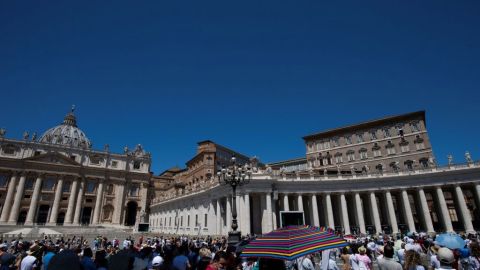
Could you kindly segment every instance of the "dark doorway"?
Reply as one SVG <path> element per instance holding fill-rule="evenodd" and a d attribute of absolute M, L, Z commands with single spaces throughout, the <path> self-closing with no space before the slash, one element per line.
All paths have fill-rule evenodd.
<path fill-rule="evenodd" d="M 58 215 L 56 223 L 58 224 L 56 225 L 63 225 L 64 223 L 65 216 L 65 212 L 60 212 Z"/>
<path fill-rule="evenodd" d="M 92 207 L 84 207 L 82 213 L 81 220 L 81 224 L 84 225 L 88 225 L 90 222 L 92 211 Z"/>
<path fill-rule="evenodd" d="M 17 224 L 24 224 L 26 220 L 27 212 L 28 211 L 24 210 L 22 211 L 21 211 L 19 215 L 17 220 Z"/>
<path fill-rule="evenodd" d="M 40 205 L 38 212 L 37 219 L 36 223 L 42 225 L 46 223 L 50 207 L 49 205 Z"/>
<path fill-rule="evenodd" d="M 125 225 L 128 226 L 134 226 L 136 222 L 136 218 L 137 208 L 138 206 L 136 202 L 132 201 L 131 201 L 127 203 L 127 206 L 125 220 Z"/>

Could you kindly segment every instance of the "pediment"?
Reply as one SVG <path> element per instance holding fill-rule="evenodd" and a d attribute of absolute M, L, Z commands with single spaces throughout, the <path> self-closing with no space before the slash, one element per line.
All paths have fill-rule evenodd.
<path fill-rule="evenodd" d="M 48 163 L 64 165 L 80 165 L 79 163 L 61 154 L 54 152 L 49 152 L 47 153 L 46 153 L 31 157 L 24 159 L 27 161 L 32 161 L 37 162 Z"/>

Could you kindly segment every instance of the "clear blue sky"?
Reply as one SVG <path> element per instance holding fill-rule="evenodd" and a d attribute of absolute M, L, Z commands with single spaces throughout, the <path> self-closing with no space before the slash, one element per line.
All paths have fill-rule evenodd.
<path fill-rule="evenodd" d="M 153 155 L 153 170 L 156 174 L 173 165 L 181 166 L 194 155 L 197 141 L 210 139 L 248 155 L 258 155 L 264 163 L 303 156 L 306 152 L 301 136 L 314 132 L 380 117 L 423 109 L 427 110 L 427 125 L 437 159 L 444 164 L 448 153 L 454 154 L 456 161 L 463 161 L 464 150 L 470 150 L 474 159 L 480 158 L 479 136 L 480 94 L 480 1 L 328 1 L 335 4 L 318 1 L 41 1 L 0 1 L 0 80 L 1 102 L 0 127 L 6 128 L 8 137 L 20 138 L 24 130 L 41 132 L 61 122 L 71 105 L 75 103 L 79 126 L 100 150 L 106 142 L 114 152 L 141 142 Z"/>

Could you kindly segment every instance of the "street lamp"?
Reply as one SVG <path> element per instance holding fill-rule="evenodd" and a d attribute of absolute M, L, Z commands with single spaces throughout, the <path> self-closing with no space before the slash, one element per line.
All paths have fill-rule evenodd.
<path fill-rule="evenodd" d="M 236 190 L 237 186 L 240 186 L 249 182 L 251 177 L 252 172 L 250 166 L 246 164 L 242 166 L 237 164 L 235 156 L 232 156 L 231 161 L 231 165 L 227 167 L 223 165 L 221 169 L 217 172 L 218 180 L 220 184 L 227 184 L 231 186 L 233 191 L 232 214 L 232 226 L 231 224 L 232 231 L 229 232 L 228 241 L 229 245 L 233 245 L 239 242 L 241 237 L 241 232 L 237 231 L 238 225 L 237 221 L 236 200 Z"/>

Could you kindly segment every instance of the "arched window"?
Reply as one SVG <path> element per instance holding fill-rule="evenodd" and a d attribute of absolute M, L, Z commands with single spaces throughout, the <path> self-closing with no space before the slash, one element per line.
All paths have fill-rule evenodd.
<path fill-rule="evenodd" d="M 397 172 L 398 172 L 399 168 L 399 167 L 397 163 L 399 162 L 391 162 L 389 165 L 392 171 Z"/>
<path fill-rule="evenodd" d="M 421 164 L 423 168 L 428 168 L 429 166 L 429 162 L 428 158 L 421 158 L 419 161 L 420 165 Z"/>
<path fill-rule="evenodd" d="M 413 161 L 411 160 L 406 160 L 404 163 L 406 169 L 409 170 L 413 170 Z"/>

